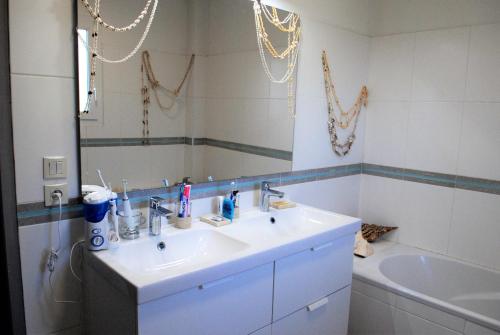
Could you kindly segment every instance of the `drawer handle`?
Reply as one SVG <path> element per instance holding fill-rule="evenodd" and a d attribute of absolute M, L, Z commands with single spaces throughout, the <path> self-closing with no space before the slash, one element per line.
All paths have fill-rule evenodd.
<path fill-rule="evenodd" d="M 328 302 L 328 297 L 326 297 L 314 303 L 307 306 L 307 310 L 310 312 L 311 312 L 327 304 Z"/>
<path fill-rule="evenodd" d="M 203 284 L 199 285 L 198 287 L 200 290 L 205 289 L 209 289 L 229 282 L 233 280 L 235 278 L 232 276 L 228 276 L 230 277 L 226 277 L 219 280 L 217 280 Z"/>
<path fill-rule="evenodd" d="M 319 246 L 313 247 L 309 250 L 313 251 L 320 251 L 320 250 L 328 248 L 334 245 L 334 243 L 333 242 L 329 242 L 325 244 Z"/>

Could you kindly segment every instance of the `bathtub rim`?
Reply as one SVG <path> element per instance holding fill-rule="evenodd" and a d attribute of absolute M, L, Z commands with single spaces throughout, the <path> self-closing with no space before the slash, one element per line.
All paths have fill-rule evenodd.
<path fill-rule="evenodd" d="M 388 257 L 400 255 L 419 255 L 434 257 L 462 264 L 495 273 L 500 276 L 500 272 L 490 268 L 480 266 L 476 264 L 470 263 L 447 256 L 429 251 L 389 241 L 381 241 L 373 244 L 375 250 L 375 254 L 367 258 L 361 258 L 354 256 L 353 267 L 353 278 L 363 282 L 415 301 L 466 320 L 491 329 L 500 332 L 500 321 L 490 317 L 458 306 L 453 304 L 407 288 L 392 281 L 381 273 L 379 266 L 382 261 Z"/>

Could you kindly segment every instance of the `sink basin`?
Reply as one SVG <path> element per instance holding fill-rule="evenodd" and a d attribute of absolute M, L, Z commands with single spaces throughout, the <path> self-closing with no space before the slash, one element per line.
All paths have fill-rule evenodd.
<path fill-rule="evenodd" d="M 121 266 L 129 271 L 146 274 L 148 273 L 167 272 L 171 270 L 177 271 L 181 268 L 195 267 L 213 261 L 230 254 L 243 250 L 249 246 L 245 243 L 212 230 L 192 230 L 190 231 L 182 232 L 165 237 L 161 236 L 134 241 L 124 244 L 115 252 L 109 254 L 109 258 L 113 258 Z"/>
<path fill-rule="evenodd" d="M 227 230 L 239 231 L 246 238 L 263 241 L 274 240 L 282 238 L 286 239 L 318 233 L 322 231 L 345 225 L 346 217 L 335 213 L 327 212 L 304 206 L 283 210 L 273 210 L 267 213 L 259 213 L 242 219 L 232 226 L 228 226 Z"/>

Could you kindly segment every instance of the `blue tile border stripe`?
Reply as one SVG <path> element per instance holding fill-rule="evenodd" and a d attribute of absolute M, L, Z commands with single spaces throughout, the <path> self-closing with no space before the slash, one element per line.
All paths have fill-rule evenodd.
<path fill-rule="evenodd" d="M 258 190 L 261 181 L 269 181 L 279 186 L 283 186 L 363 174 L 406 181 L 415 182 L 439 186 L 500 195 L 500 181 L 476 178 L 408 169 L 364 163 L 288 172 L 226 180 L 197 184 L 193 186 L 192 193 L 193 199 L 197 199 L 216 196 L 225 194 L 231 190 L 231 182 L 236 181 L 239 191 Z M 21 204 L 17 206 L 17 214 L 19 226 L 25 226 L 58 220 L 58 208 L 45 208 L 42 202 L 40 203 Z M 154 195 L 163 197 L 172 202 L 176 200 L 178 192 L 177 187 L 166 188 L 160 188 L 140 190 L 129 192 L 130 201 L 137 206 L 146 206 L 149 198 Z M 69 205 L 63 207 L 63 219 L 82 217 L 82 206 L 79 199 L 71 199 Z"/>
<path fill-rule="evenodd" d="M 251 145 L 232 142 L 206 138 L 205 141 L 205 145 L 236 151 L 257 155 L 289 161 L 292 161 L 293 153 L 290 151 L 281 150 Z"/>
<path fill-rule="evenodd" d="M 236 151 L 283 160 L 292 161 L 293 153 L 290 151 L 276 149 L 220 140 L 208 138 L 174 137 L 154 137 L 149 139 L 139 138 L 82 138 L 80 141 L 80 147 L 104 147 L 127 146 L 167 145 L 177 145 L 181 144 L 192 145 L 205 145 Z"/>
<path fill-rule="evenodd" d="M 361 164 L 354 164 L 354 165 L 331 167 L 326 168 L 280 173 L 234 179 L 203 183 L 193 185 L 192 192 L 192 198 L 197 199 L 226 194 L 232 189 L 231 182 L 236 181 L 238 190 L 243 191 L 257 190 L 260 186 L 260 182 L 265 181 L 269 181 L 273 183 L 277 186 L 281 186 L 301 183 L 320 180 L 337 178 L 357 174 L 361 169 Z M 17 212 L 18 222 L 20 226 L 24 226 L 41 223 L 54 221 L 58 219 L 58 208 L 45 208 L 43 202 L 35 203 L 23 204 L 17 205 Z M 151 196 L 160 196 L 173 203 L 177 198 L 179 188 L 175 187 L 148 189 L 127 192 L 132 205 L 140 206 L 146 205 Z M 62 219 L 66 219 L 82 217 L 82 205 L 78 199 L 71 199 L 70 204 L 63 207 Z"/>
<path fill-rule="evenodd" d="M 364 174 L 389 178 L 415 182 L 451 188 L 455 188 L 480 192 L 500 195 L 500 181 L 498 180 L 485 179 L 446 174 L 417 170 L 400 168 L 364 163 L 362 166 L 362 173 Z"/>

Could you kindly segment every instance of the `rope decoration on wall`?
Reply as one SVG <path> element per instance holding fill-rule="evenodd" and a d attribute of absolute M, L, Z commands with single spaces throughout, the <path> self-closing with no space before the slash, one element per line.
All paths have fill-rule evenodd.
<path fill-rule="evenodd" d="M 142 84 L 141 91 L 143 107 L 143 144 L 148 145 L 150 132 L 149 127 L 149 116 L 150 94 L 150 90 L 152 90 L 156 101 L 161 111 L 165 113 L 171 110 L 175 103 L 194 65 L 195 55 L 191 55 L 189 63 L 185 73 L 180 83 L 176 89 L 172 90 L 165 87 L 158 81 L 154 73 L 152 66 L 149 52 L 146 50 L 142 52 L 141 76 Z M 170 98 L 170 103 L 166 106 L 162 104 L 159 94 L 160 89 L 164 94 Z"/>

